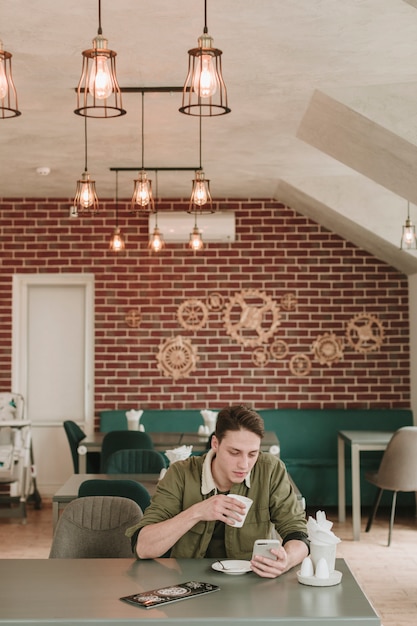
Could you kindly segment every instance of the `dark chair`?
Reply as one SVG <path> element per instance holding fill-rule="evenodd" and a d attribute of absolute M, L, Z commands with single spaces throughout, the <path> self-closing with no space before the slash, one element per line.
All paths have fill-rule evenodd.
<path fill-rule="evenodd" d="M 162 454 L 155 450 L 128 449 L 126 450 L 119 450 L 115 452 L 108 458 L 105 473 L 112 474 L 134 474 L 147 473 L 154 474 L 158 473 L 164 468 L 166 468 L 166 463 Z"/>
<path fill-rule="evenodd" d="M 68 503 L 63 512 L 56 527 L 49 556 L 51 558 L 134 558 L 130 540 L 125 534 L 126 530 L 140 521 L 143 514 L 138 504 L 132 500 L 124 497 L 108 496 L 91 496 L 76 499 Z"/>
<path fill-rule="evenodd" d="M 78 497 L 94 496 L 101 495 L 125 497 L 134 500 L 140 507 L 143 513 L 150 503 L 151 497 L 147 489 L 140 483 L 136 481 L 127 479 L 91 479 L 85 481 L 79 486 Z"/>
<path fill-rule="evenodd" d="M 86 438 L 86 435 L 80 427 L 74 421 L 66 420 L 63 424 L 70 448 L 74 469 L 74 473 L 79 473 L 79 468 L 78 447 L 81 441 Z M 100 473 L 100 461 L 101 457 L 100 452 L 89 452 L 87 455 L 87 465 L 86 463 L 87 473 Z"/>
<path fill-rule="evenodd" d="M 365 476 L 366 480 L 375 485 L 378 489 L 372 510 L 369 517 L 366 528 L 366 533 L 370 530 L 374 519 L 384 490 L 393 491 L 390 521 L 389 525 L 388 542 L 388 546 L 390 545 L 395 513 L 397 492 L 413 492 L 417 491 L 417 427 L 409 427 L 399 428 L 393 435 L 383 455 L 379 468 L 376 472 L 368 472 Z"/>
<path fill-rule="evenodd" d="M 139 431 L 109 431 L 103 438 L 101 453 L 101 472 L 106 474 L 107 461 L 110 455 L 118 450 L 125 449 L 146 449 L 153 450 L 154 446 L 150 435 L 145 432 Z"/>

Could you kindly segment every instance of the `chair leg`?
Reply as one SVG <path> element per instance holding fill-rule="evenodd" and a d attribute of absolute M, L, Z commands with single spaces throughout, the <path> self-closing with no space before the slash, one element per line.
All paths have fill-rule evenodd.
<path fill-rule="evenodd" d="M 383 491 L 383 489 L 379 488 L 376 495 L 374 502 L 367 524 L 365 531 L 365 532 L 369 532 L 371 528 L 373 522 L 378 508 L 379 506 Z"/>
<path fill-rule="evenodd" d="M 391 540 L 392 531 L 394 522 L 396 505 L 397 493 L 395 490 L 393 493 L 391 512 L 388 539 L 388 546 L 390 546 Z"/>

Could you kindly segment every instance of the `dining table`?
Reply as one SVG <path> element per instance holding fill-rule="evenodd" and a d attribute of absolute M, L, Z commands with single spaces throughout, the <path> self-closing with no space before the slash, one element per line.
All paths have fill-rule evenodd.
<path fill-rule="evenodd" d="M 251 571 L 238 575 L 229 575 L 218 569 L 213 569 L 214 559 L 182 559 L 162 558 L 150 560 L 124 559 L 0 559 L 0 626 L 45 626 L 49 624 L 64 626 L 124 626 L 131 624 L 146 626 L 251 626 L 255 623 L 259 626 L 343 626 L 381 626 L 380 619 L 344 560 L 336 559 L 336 570 L 341 574 L 341 581 L 331 586 L 317 586 L 299 583 L 296 567 L 276 579 L 261 578 Z M 147 608 L 120 600 L 130 596 L 158 602 L 155 606 Z M 203 589 L 211 591 L 200 595 L 184 594 L 184 582 L 186 590 Z M 166 604 L 160 601 L 167 598 L 175 600 Z"/>
<path fill-rule="evenodd" d="M 203 452 L 207 447 L 209 435 L 196 432 L 148 432 L 151 438 L 155 449 L 160 452 L 164 452 L 168 449 L 176 448 L 182 446 L 192 446 L 193 452 Z M 97 431 L 83 439 L 78 446 L 79 469 L 80 473 L 86 473 L 86 456 L 88 452 L 100 452 L 104 437 L 107 433 Z M 275 431 L 266 431 L 261 443 L 261 451 L 269 451 L 272 447 L 279 456 L 279 441 Z"/>
<path fill-rule="evenodd" d="M 340 522 L 346 522 L 346 483 L 345 460 L 345 448 L 347 445 L 350 449 L 351 471 L 352 499 L 352 523 L 353 537 L 354 541 L 360 541 L 361 521 L 360 469 L 360 453 L 367 451 L 384 451 L 393 435 L 393 431 L 347 430 L 338 431 L 338 518 Z"/>

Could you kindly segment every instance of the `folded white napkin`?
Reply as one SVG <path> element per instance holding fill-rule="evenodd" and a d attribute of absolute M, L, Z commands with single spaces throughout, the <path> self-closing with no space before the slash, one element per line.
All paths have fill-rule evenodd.
<path fill-rule="evenodd" d="M 180 460 L 184 460 L 190 456 L 192 451 L 192 445 L 188 446 L 184 445 L 177 448 L 170 450 L 165 450 L 165 454 L 171 463 L 173 463 Z"/>
<path fill-rule="evenodd" d="M 309 539 L 313 543 L 328 545 L 329 544 L 338 544 L 341 540 L 331 530 L 333 523 L 326 519 L 326 514 L 322 511 L 317 511 L 315 519 L 309 516 L 307 523 L 307 527 Z"/>
<path fill-rule="evenodd" d="M 128 420 L 132 420 L 135 421 L 135 420 L 139 421 L 143 413 L 143 410 L 136 410 L 132 409 L 128 411 L 127 410 L 125 414 Z"/>
<path fill-rule="evenodd" d="M 205 425 L 209 430 L 209 434 L 215 430 L 215 427 L 217 419 L 218 412 L 209 410 L 201 410 L 200 413 L 202 415 Z"/>

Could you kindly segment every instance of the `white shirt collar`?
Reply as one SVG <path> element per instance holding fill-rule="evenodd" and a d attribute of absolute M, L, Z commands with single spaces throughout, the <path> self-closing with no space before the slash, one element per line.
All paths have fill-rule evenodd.
<path fill-rule="evenodd" d="M 207 454 L 203 464 L 202 472 L 201 487 L 201 494 L 206 495 L 213 491 L 217 493 L 218 489 L 216 485 L 212 474 L 211 467 L 212 463 L 215 453 L 213 449 L 210 449 Z M 244 480 L 247 487 L 250 488 L 250 471 L 246 476 Z"/>

